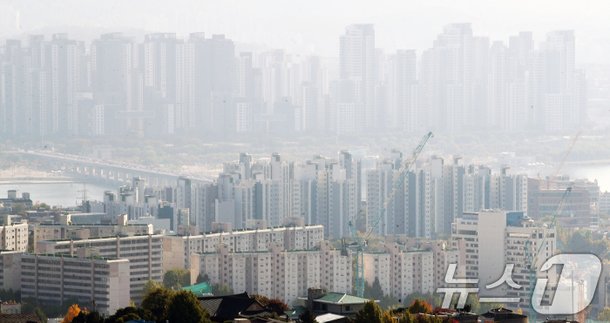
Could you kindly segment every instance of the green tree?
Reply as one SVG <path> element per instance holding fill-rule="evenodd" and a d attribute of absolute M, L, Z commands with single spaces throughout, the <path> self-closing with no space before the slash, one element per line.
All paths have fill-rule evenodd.
<path fill-rule="evenodd" d="M 127 322 L 131 320 L 154 320 L 151 313 L 142 308 L 138 308 L 131 306 L 129 307 L 121 308 L 117 310 L 114 314 L 109 317 L 105 319 L 104 323 L 122 323 Z"/>
<path fill-rule="evenodd" d="M 143 294 L 146 295 L 157 289 L 159 289 L 164 288 L 163 284 L 160 283 L 156 281 L 150 280 L 148 281 L 147 281 L 143 288 Z"/>
<path fill-rule="evenodd" d="M 365 283 L 364 297 L 370 299 L 379 300 L 383 298 L 384 296 L 383 290 L 377 277 L 375 279 L 372 285 L 366 284 Z"/>
<path fill-rule="evenodd" d="M 372 285 L 367 284 L 365 285 L 364 296 L 365 298 L 370 299 L 379 300 L 379 306 L 383 309 L 387 309 L 395 305 L 400 304 L 400 302 L 398 299 L 388 295 L 385 295 L 378 279 L 376 278 Z"/>
<path fill-rule="evenodd" d="M 610 307 L 605 307 L 603 310 L 598 313 L 597 320 L 601 321 L 610 322 Z"/>
<path fill-rule="evenodd" d="M 164 274 L 163 281 L 163 285 L 167 288 L 173 289 L 177 290 L 182 288 L 182 287 L 190 285 L 190 272 L 185 269 L 173 269 L 168 271 Z"/>
<path fill-rule="evenodd" d="M 173 296 L 169 305 L 168 312 L 168 318 L 170 322 L 195 323 L 211 323 L 208 313 L 205 311 L 196 297 L 192 292 L 186 291 L 178 291 Z"/>
<path fill-rule="evenodd" d="M 35 307 L 33 311 L 34 314 L 43 322 L 47 322 L 48 320 L 47 316 L 43 310 L 39 307 Z"/>
<path fill-rule="evenodd" d="M 431 304 L 430 304 L 424 300 L 415 299 L 413 302 L 408 308 L 408 312 L 412 314 L 428 314 L 432 313 L 433 309 Z"/>
<path fill-rule="evenodd" d="M 201 282 L 206 282 L 206 283 L 210 284 L 210 280 L 208 275 L 207 274 L 203 274 L 199 273 L 196 279 L 196 284 L 203 283 Z"/>
<path fill-rule="evenodd" d="M 214 284 L 216 285 L 212 285 L 212 292 L 214 296 L 223 296 L 230 295 L 234 294 L 233 290 L 228 286 L 227 285 L 219 284 Z"/>
<path fill-rule="evenodd" d="M 307 310 L 305 310 L 299 317 L 299 321 L 302 323 L 318 323 L 315 318 L 315 317 L 311 311 Z"/>
<path fill-rule="evenodd" d="M 152 317 L 155 321 L 161 323 L 166 321 L 168 317 L 168 312 L 170 303 L 175 292 L 169 289 L 163 288 L 157 288 L 146 294 L 142 302 L 141 307 L 145 310 L 151 313 Z"/>
<path fill-rule="evenodd" d="M 355 318 L 353 322 L 356 323 L 385 323 L 383 320 L 383 312 L 380 306 L 372 300 L 367 302 L 361 310 L 357 312 Z"/>
<path fill-rule="evenodd" d="M 94 311 L 81 311 L 72 321 L 71 323 L 103 323 L 103 319 L 99 313 L 100 312 Z"/>

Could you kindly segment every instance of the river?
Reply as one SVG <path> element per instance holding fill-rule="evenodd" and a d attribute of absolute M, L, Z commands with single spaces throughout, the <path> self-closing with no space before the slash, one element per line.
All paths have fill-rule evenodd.
<path fill-rule="evenodd" d="M 119 186 L 114 187 L 97 183 L 87 183 L 70 179 L 64 180 L 51 180 L 47 179 L 35 180 L 21 180 L 9 181 L 6 180 L 0 181 L 0 196 L 6 196 L 7 191 L 13 189 L 17 190 L 18 197 L 24 192 L 30 193 L 30 197 L 34 203 L 41 202 L 54 206 L 59 206 L 68 207 L 80 205 L 83 195 L 84 189 L 89 200 L 103 200 L 103 193 L 108 190 L 117 191 Z"/>

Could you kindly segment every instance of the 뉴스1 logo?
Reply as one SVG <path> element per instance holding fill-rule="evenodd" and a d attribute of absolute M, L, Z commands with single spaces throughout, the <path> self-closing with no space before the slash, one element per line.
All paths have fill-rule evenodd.
<path fill-rule="evenodd" d="M 549 315 L 567 315 L 576 314 L 582 311 L 592 302 L 602 270 L 602 262 L 595 254 L 561 254 L 548 258 L 537 273 L 551 273 L 552 268 L 556 268 L 559 278 L 551 285 L 548 278 L 537 278 L 534 287 L 531 299 L 531 303 L 533 310 L 540 314 Z M 459 286 L 437 288 L 436 292 L 444 294 L 442 308 L 449 308 L 454 295 L 459 294 L 457 308 L 464 308 L 469 294 L 479 292 L 479 279 L 455 279 L 457 264 L 450 264 L 445 277 L 445 284 Z M 485 286 L 486 290 L 490 290 L 505 284 L 516 291 L 524 287 L 515 282 L 512 276 L 515 266 L 514 264 L 507 264 L 501 277 L 496 281 Z M 519 303 L 522 299 L 511 297 L 479 297 L 479 303 Z M 549 296 L 546 301 L 544 295 Z"/>

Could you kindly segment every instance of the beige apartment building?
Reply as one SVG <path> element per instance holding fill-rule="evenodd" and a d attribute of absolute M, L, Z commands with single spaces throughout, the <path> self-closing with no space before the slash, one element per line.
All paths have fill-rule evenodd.
<path fill-rule="evenodd" d="M 197 253 L 214 253 L 222 245 L 226 246 L 230 252 L 247 252 L 268 251 L 273 246 L 279 246 L 286 250 L 310 250 L 317 246 L 324 238 L 324 226 L 320 225 L 302 226 L 282 227 L 248 230 L 236 230 L 225 232 L 188 236 L 163 236 L 164 261 L 163 266 L 164 270 L 179 268 L 191 269 L 190 255 Z"/>
<path fill-rule="evenodd" d="M 83 254 L 100 257 L 117 259 L 124 258 L 129 260 L 130 274 L 129 288 L 131 297 L 136 303 L 141 300 L 144 286 L 149 280 L 158 281 L 162 281 L 163 275 L 162 265 L 163 261 L 163 252 L 162 235 L 140 235 L 135 236 L 99 238 L 76 240 L 57 240 L 53 241 L 49 240 L 37 242 L 35 249 L 36 254 L 61 254 L 74 256 L 78 254 Z"/>
<path fill-rule="evenodd" d="M 220 246 L 214 253 L 192 254 L 191 259 L 192 267 L 191 271 L 192 279 L 200 274 L 206 274 L 213 284 L 221 284 L 229 287 L 236 293 L 246 292 L 280 299 L 290 305 L 299 297 L 306 297 L 308 288 L 321 288 L 350 294 L 352 290 L 352 261 L 351 254 L 332 248 L 323 242 L 318 250 L 287 250 L 279 246 L 274 246 L 265 251 L 236 252 L 232 251 L 226 246 Z"/>
<path fill-rule="evenodd" d="M 130 265 L 128 259 L 79 258 L 66 255 L 43 255 L 21 254 L 21 270 L 20 274 L 21 294 L 22 298 L 33 298 L 42 303 L 53 304 L 60 304 L 67 300 L 78 300 L 83 304 L 88 304 L 103 314 L 110 315 L 118 309 L 130 305 L 130 290 L 124 286 L 128 286 L 130 279 Z"/>

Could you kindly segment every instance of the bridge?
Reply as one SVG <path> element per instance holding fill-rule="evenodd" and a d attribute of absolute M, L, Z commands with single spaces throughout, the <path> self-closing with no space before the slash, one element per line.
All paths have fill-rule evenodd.
<path fill-rule="evenodd" d="M 87 177 L 93 179 L 102 180 L 120 183 L 130 183 L 133 177 L 139 177 L 145 180 L 149 186 L 156 187 L 171 186 L 175 186 L 179 177 L 188 177 L 193 183 L 201 182 L 199 183 L 211 182 L 212 178 L 195 178 L 174 173 L 156 170 L 139 165 L 117 163 L 80 156 L 44 151 L 20 150 L 16 151 L 3 152 L 10 154 L 16 154 L 24 157 L 29 160 L 42 162 L 53 170 L 61 170 L 63 173 L 75 175 L 78 177 Z"/>

